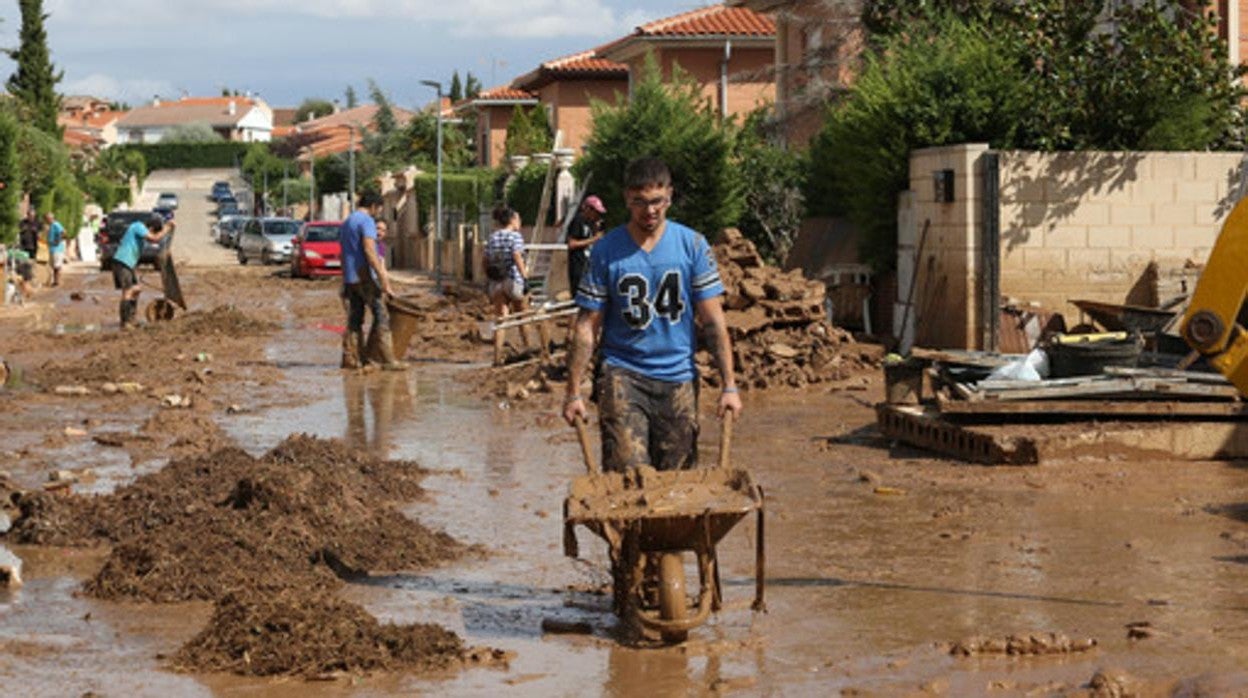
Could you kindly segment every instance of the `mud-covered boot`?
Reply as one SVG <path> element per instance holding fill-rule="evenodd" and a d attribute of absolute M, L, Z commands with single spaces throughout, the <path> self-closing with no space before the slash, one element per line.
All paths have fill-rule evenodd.
<path fill-rule="evenodd" d="M 361 368 L 360 352 L 360 340 L 362 333 L 348 331 L 344 333 L 342 351 L 341 368 L 348 369 L 357 370 Z"/>
<path fill-rule="evenodd" d="M 136 326 L 135 317 L 137 310 L 137 301 L 124 299 L 120 303 L 119 307 L 120 323 L 121 329 L 130 329 Z"/>
<path fill-rule="evenodd" d="M 408 364 L 397 359 L 394 353 L 392 336 L 390 328 L 378 330 L 377 344 L 382 358 L 382 366 L 383 370 L 394 371 L 404 371 L 408 369 Z"/>

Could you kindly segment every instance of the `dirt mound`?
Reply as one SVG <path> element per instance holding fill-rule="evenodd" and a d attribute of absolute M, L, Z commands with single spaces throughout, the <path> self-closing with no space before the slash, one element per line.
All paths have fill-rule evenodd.
<path fill-rule="evenodd" d="M 431 531 L 392 508 L 420 495 L 422 470 L 407 461 L 380 461 L 356 455 L 336 442 L 295 435 L 258 460 L 238 449 L 225 449 L 210 455 L 172 461 L 167 467 L 105 497 L 81 497 L 31 493 L 18 496 L 21 513 L 13 533 L 19 543 L 81 545 L 104 541 L 116 544 L 101 570 L 84 588 L 98 598 L 129 598 L 163 602 L 215 598 L 240 587 L 335 586 L 338 576 L 377 570 L 418 569 L 459 555 L 464 548 L 447 535 Z"/>
<path fill-rule="evenodd" d="M 491 319 L 491 311 L 484 293 L 465 287 L 448 287 L 446 295 L 416 294 L 396 298 L 392 305 L 416 320 L 416 326 L 409 343 L 408 356 L 417 358 L 462 361 L 483 361 L 489 346 L 480 336 L 480 323 Z M 392 323 L 397 322 L 398 313 L 392 308 Z"/>
<path fill-rule="evenodd" d="M 323 593 L 297 593 L 288 590 L 274 593 L 231 593 L 218 601 L 208 626 L 180 650 L 174 659 L 176 668 L 187 671 L 223 671 L 252 676 L 288 674 L 316 677 L 345 672 L 406 669 L 423 670 L 446 668 L 459 660 L 464 650 L 460 637 L 440 626 L 423 624 L 405 625 L 381 624 L 361 607 Z"/>
<path fill-rule="evenodd" d="M 825 307 L 826 289 L 822 282 L 805 279 L 800 268 L 786 272 L 765 264 L 754 245 L 735 229 L 727 229 L 713 248 L 725 288 L 725 312 L 734 345 L 735 365 L 741 387 L 761 389 L 783 386 L 798 388 L 811 384 L 845 379 L 864 370 L 877 368 L 882 351 L 874 345 L 858 345 L 849 333 L 827 323 Z M 718 374 L 707 352 L 699 352 L 697 359 L 704 382 L 712 386 L 718 386 Z"/>
<path fill-rule="evenodd" d="M 252 317 L 230 305 L 222 305 L 206 311 L 195 311 L 179 317 L 171 322 L 148 326 L 152 331 L 166 333 L 192 335 L 225 335 L 231 337 L 241 337 L 258 335 L 274 331 L 279 327 L 276 323 Z"/>

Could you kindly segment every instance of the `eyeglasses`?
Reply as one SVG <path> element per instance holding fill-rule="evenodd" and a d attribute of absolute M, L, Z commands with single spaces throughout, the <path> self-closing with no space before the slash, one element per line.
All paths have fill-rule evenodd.
<path fill-rule="evenodd" d="M 661 196 L 649 199 L 635 198 L 629 199 L 628 203 L 629 207 L 638 209 L 663 208 L 671 202 L 668 196 Z"/>

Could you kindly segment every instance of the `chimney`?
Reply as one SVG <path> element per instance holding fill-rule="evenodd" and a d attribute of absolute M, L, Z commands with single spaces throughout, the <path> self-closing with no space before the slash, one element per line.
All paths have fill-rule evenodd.
<path fill-rule="evenodd" d="M 232 116 L 236 115 L 237 109 L 236 102 L 232 100 L 228 104 L 227 111 L 228 115 Z"/>
<path fill-rule="evenodd" d="M 155 95 L 152 102 L 152 106 L 157 107 L 161 107 L 161 100 L 159 95 Z"/>

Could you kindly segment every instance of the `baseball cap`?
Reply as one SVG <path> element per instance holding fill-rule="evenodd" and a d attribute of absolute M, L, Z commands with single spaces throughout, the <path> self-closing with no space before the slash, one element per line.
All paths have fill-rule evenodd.
<path fill-rule="evenodd" d="M 583 204 L 595 210 L 601 214 L 606 213 L 606 209 L 600 198 L 595 195 L 590 195 L 584 199 Z"/>

